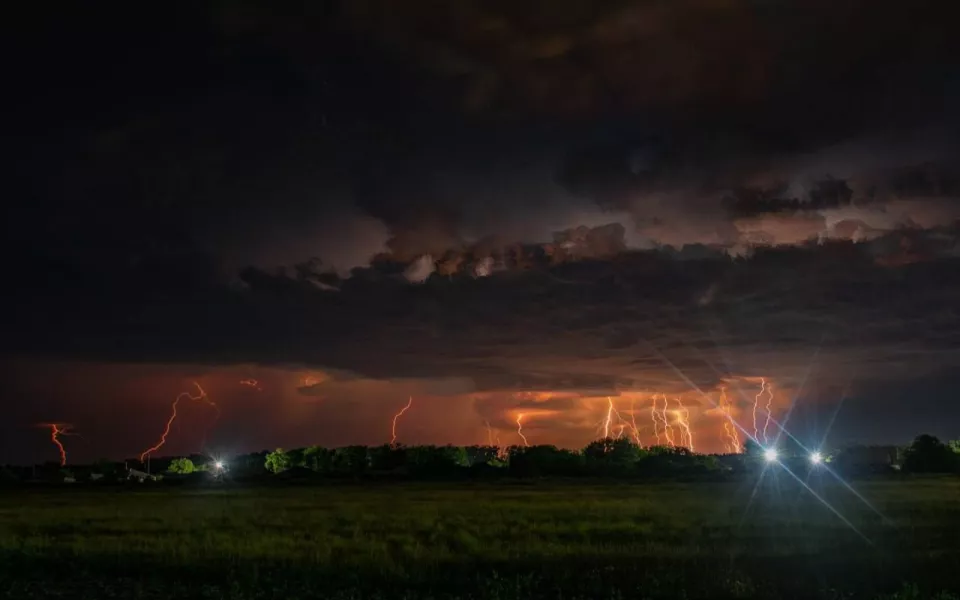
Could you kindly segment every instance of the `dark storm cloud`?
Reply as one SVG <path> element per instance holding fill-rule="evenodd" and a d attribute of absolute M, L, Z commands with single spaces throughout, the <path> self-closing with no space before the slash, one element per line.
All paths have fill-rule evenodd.
<path fill-rule="evenodd" d="M 122 288 L 73 289 L 69 303 L 56 295 L 22 308 L 7 326 L 6 350 L 110 360 L 298 364 L 340 370 L 373 379 L 467 378 L 475 390 L 555 390 L 594 395 L 635 388 L 683 389 L 690 386 L 673 368 L 706 390 L 728 376 L 799 377 L 815 356 L 835 374 L 896 378 L 955 363 L 960 342 L 960 325 L 954 308 L 960 294 L 956 259 L 940 257 L 894 268 L 878 265 L 867 244 L 833 242 L 800 248 L 758 251 L 751 259 L 716 258 L 678 261 L 655 252 L 624 253 L 609 261 L 586 261 L 522 272 L 509 271 L 478 279 L 464 276 L 431 279 L 422 287 L 391 278 L 356 276 L 341 282 L 339 293 L 301 285 L 289 276 L 262 276 L 285 284 L 256 282 L 247 290 L 194 290 L 94 312 L 95 299 L 121 292 Z M 312 394 L 321 388 L 308 385 L 302 393 Z"/>
<path fill-rule="evenodd" d="M 407 2 L 365 1 L 322 4 L 290 12 L 260 3 L 198 5 L 158 22 L 130 13 L 132 33 L 115 31 L 96 15 L 59 15 L 87 28 L 84 35 L 128 48 L 130 61 L 144 67 L 119 79 L 113 71 L 92 69 L 106 51 L 87 44 L 68 56 L 43 46 L 63 34 L 61 24 L 25 41 L 47 79 L 31 78 L 46 107 L 68 90 L 74 104 L 23 121 L 25 156 L 37 163 L 23 171 L 31 199 L 7 219 L 11 249 L 86 268 L 176 256 L 204 257 L 207 270 L 229 278 L 245 265 L 290 266 L 316 257 L 341 276 L 380 253 L 412 270 L 411 278 L 499 268 L 517 243 L 556 244 L 555 233 L 618 223 L 624 230 L 620 246 L 635 248 L 700 244 L 742 254 L 755 244 L 794 244 L 817 238 L 868 239 L 905 225 L 927 228 L 954 220 L 956 149 L 921 134 L 897 137 L 896 132 L 941 128 L 940 139 L 956 138 L 949 110 L 958 81 L 947 60 L 957 43 L 937 2 L 778 2 L 691 0 L 668 4 L 628 1 L 605 3 Z"/>
<path fill-rule="evenodd" d="M 268 3 L 197 4 L 164 20 L 131 14 L 57 13 L 40 34 L 25 26 L 23 84 L 14 139 L 21 147 L 14 199 L 2 208 L 6 264 L 2 346 L 4 353 L 135 362 L 306 365 L 339 375 L 301 384 L 296 395 L 323 398 L 358 378 L 420 382 L 435 394 L 552 391 L 591 396 L 633 389 L 682 390 L 692 383 L 707 389 L 730 377 L 772 377 L 797 385 L 816 356 L 827 378 L 898 379 L 957 364 L 958 215 L 957 45 L 947 4 L 932 2 L 690 0 L 679 2 L 359 2 L 318 2 L 289 13 Z M 124 16 L 134 17 L 122 31 L 109 25 Z"/>

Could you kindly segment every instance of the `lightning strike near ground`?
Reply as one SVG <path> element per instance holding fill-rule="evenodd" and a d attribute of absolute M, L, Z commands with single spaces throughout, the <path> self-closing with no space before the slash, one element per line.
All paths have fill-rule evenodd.
<path fill-rule="evenodd" d="M 609 433 L 611 421 L 614 408 L 613 405 L 612 398 L 608 396 L 607 398 L 608 402 L 608 408 L 605 419 L 603 423 L 603 438 L 606 439 L 610 437 Z"/>
<path fill-rule="evenodd" d="M 640 438 L 639 430 L 636 423 L 635 416 L 635 399 L 631 396 L 630 414 L 631 412 L 631 425 L 633 433 L 634 441 L 638 446 L 642 446 Z"/>
<path fill-rule="evenodd" d="M 64 447 L 59 439 L 59 435 L 66 432 L 66 425 L 62 430 L 58 424 L 50 424 L 51 430 L 51 441 L 57 446 L 60 456 L 60 465 L 65 467 L 67 455 Z"/>
<path fill-rule="evenodd" d="M 765 404 L 766 417 L 762 433 L 764 439 L 764 443 L 768 443 L 767 431 L 771 418 L 771 410 L 773 398 L 772 385 L 767 385 L 766 390 L 768 395 L 766 405 Z"/>
<path fill-rule="evenodd" d="M 500 446 L 499 439 L 499 434 L 494 435 L 492 428 L 488 420 L 484 420 L 487 432 L 488 442 L 488 446 Z"/>
<path fill-rule="evenodd" d="M 725 387 L 721 387 L 720 396 L 720 405 L 724 414 L 724 421 L 723 425 L 726 438 L 725 441 L 725 448 L 730 453 L 738 453 L 740 449 L 740 441 L 736 426 L 734 425 L 731 413 L 731 405 L 726 393 Z"/>
<path fill-rule="evenodd" d="M 658 396 L 654 395 L 651 410 L 651 417 L 653 424 L 654 433 L 656 440 L 656 445 L 660 446 L 661 442 L 661 437 L 659 429 L 659 425 L 657 407 L 657 397 Z"/>
<path fill-rule="evenodd" d="M 676 443 L 674 438 L 673 433 L 668 416 L 668 400 L 665 394 L 662 394 L 664 405 L 661 413 L 664 424 L 664 436 L 668 443 L 672 447 L 676 447 Z"/>
<path fill-rule="evenodd" d="M 522 432 L 522 419 L 524 415 L 523 413 L 519 413 L 516 420 L 517 426 L 517 432 L 519 436 L 522 440 L 525 447 L 530 446 L 527 439 Z"/>
<path fill-rule="evenodd" d="M 200 393 L 196 396 L 191 395 L 190 392 L 182 392 L 176 397 L 171 407 L 171 415 L 168 420 L 159 441 L 153 446 L 142 452 L 140 456 L 141 463 L 150 455 L 158 450 L 165 444 L 172 425 L 177 417 L 177 407 L 180 400 L 185 397 L 188 399 L 196 401 L 204 401 L 216 409 L 217 413 L 217 418 L 219 418 L 220 412 L 216 404 L 210 401 L 202 387 L 198 383 L 194 383 Z"/>
<path fill-rule="evenodd" d="M 753 437 L 755 441 L 760 439 L 760 431 L 758 426 L 757 417 L 757 412 L 760 400 L 760 396 L 762 395 L 764 391 L 766 386 L 765 379 L 761 378 L 762 383 L 760 392 L 755 396 L 755 402 L 752 411 L 752 416 L 754 433 Z"/>
<path fill-rule="evenodd" d="M 681 443 L 687 447 L 690 451 L 694 451 L 694 445 L 692 433 L 689 423 L 689 410 L 683 406 L 681 399 L 677 396 L 676 401 L 679 407 L 676 413 L 677 417 L 677 422 L 681 429 Z"/>
<path fill-rule="evenodd" d="M 396 443 L 397 437 L 397 433 L 396 431 L 398 419 L 412 406 L 412 396 L 410 396 L 407 403 L 398 413 L 394 415 L 392 422 L 392 436 L 390 444 L 392 445 Z"/>

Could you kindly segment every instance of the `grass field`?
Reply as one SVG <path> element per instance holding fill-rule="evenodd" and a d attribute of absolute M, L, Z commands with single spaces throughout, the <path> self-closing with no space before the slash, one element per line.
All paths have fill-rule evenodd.
<path fill-rule="evenodd" d="M 795 484 L 769 477 L 764 482 L 603 485 L 576 483 L 339 485 L 335 486 L 200 489 L 146 488 L 17 490 L 0 492 L 0 597 L 19 598 L 406 598 L 953 598 L 960 589 L 960 479 L 861 482 L 857 488 L 881 515 L 839 486 L 815 486 L 850 523 L 846 523 Z"/>

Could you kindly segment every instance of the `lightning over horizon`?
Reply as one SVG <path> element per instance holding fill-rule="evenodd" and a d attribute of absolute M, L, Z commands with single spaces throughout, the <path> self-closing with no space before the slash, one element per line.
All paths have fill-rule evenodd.
<path fill-rule="evenodd" d="M 773 399 L 772 384 L 767 385 L 765 380 L 763 380 L 768 395 L 765 407 L 766 417 L 762 431 L 763 438 L 765 445 L 769 440 L 767 434 L 767 430 L 771 420 L 772 414 L 772 403 Z"/>
<path fill-rule="evenodd" d="M 394 415 L 392 422 L 391 433 L 392 435 L 390 443 L 392 445 L 396 444 L 397 436 L 397 423 L 399 419 L 412 405 L 412 396 L 410 396 L 407 403 L 399 412 Z"/>
<path fill-rule="evenodd" d="M 680 397 L 676 397 L 676 401 L 679 408 L 676 412 L 678 426 L 681 428 L 681 435 L 682 445 L 686 446 L 689 450 L 694 451 L 693 435 L 689 423 L 689 410 L 683 406 Z"/>
<path fill-rule="evenodd" d="M 61 467 L 65 466 L 67 459 L 67 454 L 65 448 L 59 438 L 59 436 L 67 433 L 70 427 L 69 425 L 54 423 L 45 424 L 51 429 L 51 434 L 50 438 L 57 448 L 60 456 L 60 465 Z"/>
<path fill-rule="evenodd" d="M 522 420 L 525 413 L 518 413 L 516 420 L 517 426 L 517 433 L 522 440 L 525 447 L 529 447 L 529 443 L 526 437 L 522 432 Z"/>
<path fill-rule="evenodd" d="M 719 406 L 723 413 L 723 431 L 725 436 L 724 441 L 725 450 L 729 453 L 736 453 L 740 451 L 740 441 L 737 426 L 733 419 L 731 409 L 731 404 L 726 392 L 726 386 L 720 386 L 720 401 Z"/>
<path fill-rule="evenodd" d="M 761 390 L 756 394 L 752 410 L 753 430 L 754 430 L 753 439 L 758 440 L 760 439 L 761 433 L 758 425 L 757 414 L 761 396 L 765 390 L 766 384 L 765 378 L 761 378 Z"/>
<path fill-rule="evenodd" d="M 203 389 L 196 381 L 192 384 L 198 388 L 199 395 L 195 396 L 188 392 L 182 392 L 176 397 L 171 406 L 171 414 L 165 425 L 165 427 L 158 442 L 153 446 L 143 451 L 140 455 L 140 461 L 143 462 L 149 456 L 165 445 L 172 426 L 178 415 L 177 408 L 180 400 L 184 398 L 195 401 L 204 401 L 216 410 L 215 422 L 219 419 L 220 413 L 219 407 L 208 398 L 206 393 Z"/>

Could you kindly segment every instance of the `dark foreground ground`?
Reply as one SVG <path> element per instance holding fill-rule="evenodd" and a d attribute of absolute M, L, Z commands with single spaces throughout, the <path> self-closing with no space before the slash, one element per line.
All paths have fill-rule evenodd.
<path fill-rule="evenodd" d="M 19 490 L 0 492 L 0 598 L 284 598 L 559 598 L 898 598 L 960 599 L 960 478 L 861 482 L 855 486 L 878 512 L 840 486 L 823 484 L 817 488 L 843 518 L 785 478 L 767 477 L 753 494 L 756 482 L 607 485 L 543 483 L 517 484 L 394 484 L 235 489 L 144 488 Z"/>

